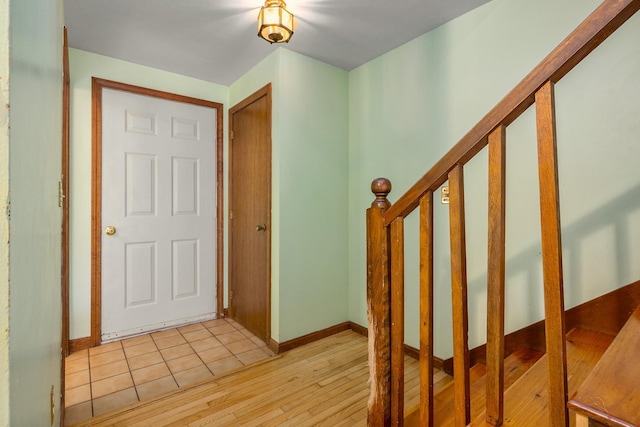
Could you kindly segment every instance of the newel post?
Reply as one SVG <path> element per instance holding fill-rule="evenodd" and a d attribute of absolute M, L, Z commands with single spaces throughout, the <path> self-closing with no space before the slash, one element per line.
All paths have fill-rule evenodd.
<path fill-rule="evenodd" d="M 384 224 L 384 213 L 390 206 L 387 196 L 391 190 L 391 182 L 384 178 L 376 178 L 371 185 L 371 189 L 376 197 L 371 206 L 367 211 L 367 296 L 368 318 L 368 350 L 370 378 L 370 395 L 368 403 L 368 427 L 389 426 L 391 421 L 390 412 L 391 390 L 390 386 L 391 364 L 390 331 L 390 297 L 389 230 Z"/>

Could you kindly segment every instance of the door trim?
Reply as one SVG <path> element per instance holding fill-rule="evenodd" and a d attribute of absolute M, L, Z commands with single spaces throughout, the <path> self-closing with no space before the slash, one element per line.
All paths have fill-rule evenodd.
<path fill-rule="evenodd" d="M 66 25 L 63 29 L 63 92 L 62 115 L 62 153 L 61 178 L 59 192 L 59 200 L 62 210 L 61 239 L 61 316 L 61 332 L 60 400 L 60 420 L 64 421 L 66 392 L 65 388 L 65 359 L 69 354 L 69 234 L 69 139 L 70 119 L 69 115 L 70 97 L 70 84 L 69 63 L 67 30 Z"/>
<path fill-rule="evenodd" d="M 223 104 L 219 103 L 161 91 L 103 79 L 92 77 L 92 170 L 91 243 L 91 324 L 90 347 L 101 345 L 101 246 L 102 230 L 101 217 L 102 187 L 102 89 L 111 89 L 173 101 L 213 108 L 216 110 L 216 235 L 216 295 L 219 295 L 223 280 L 223 162 Z M 222 301 L 217 296 L 217 316 L 221 315 Z"/>
<path fill-rule="evenodd" d="M 233 132 L 233 117 L 236 112 L 241 110 L 262 97 L 266 97 L 267 107 L 267 134 L 269 155 L 268 162 L 267 182 L 269 190 L 265 195 L 268 199 L 267 228 L 268 233 L 267 238 L 267 250 L 266 256 L 267 260 L 266 277 L 266 343 L 270 346 L 271 338 L 271 238 L 272 222 L 271 218 L 272 186 L 272 87 L 269 83 L 229 109 L 229 130 Z M 233 189 L 232 170 L 232 161 L 233 147 L 232 138 L 230 134 L 229 139 L 229 183 L 228 187 L 229 209 L 231 212 L 233 206 L 232 187 Z M 228 278 L 229 288 L 231 288 L 232 279 L 232 273 L 231 264 L 233 256 L 232 233 L 233 222 L 229 220 L 228 235 Z M 229 308 L 228 312 L 233 316 L 233 308 L 229 299 Z"/>
<path fill-rule="evenodd" d="M 63 357 L 68 356 L 69 352 L 69 173 L 70 167 L 69 163 L 70 119 L 70 81 L 68 47 L 67 28 L 64 26 L 63 43 L 63 106 L 62 129 L 62 161 L 61 178 L 59 192 L 59 202 L 62 208 L 61 240 L 62 248 L 61 271 L 62 295 L 62 351 Z"/>

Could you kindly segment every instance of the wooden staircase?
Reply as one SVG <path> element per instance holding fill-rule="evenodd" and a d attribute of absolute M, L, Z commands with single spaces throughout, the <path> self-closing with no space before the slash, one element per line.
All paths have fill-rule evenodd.
<path fill-rule="evenodd" d="M 632 315 L 606 352 L 569 402 L 569 407 L 577 413 L 577 427 L 589 427 L 589 419 L 607 426 L 618 427 L 640 426 L 640 355 L 638 351 L 640 347 L 640 306 Z"/>
<path fill-rule="evenodd" d="M 548 409 L 550 404 L 547 382 L 548 358 L 546 354 L 511 387 L 505 391 L 504 425 L 508 426 L 529 427 L 537 427 L 549 425 Z M 567 334 L 567 366 L 568 390 L 570 394 L 574 393 L 611 343 L 613 337 L 584 330 L 574 329 Z M 481 412 L 470 425 L 474 426 L 486 426 L 486 412 Z M 570 417 L 570 424 L 574 425 L 574 417 Z"/>
<path fill-rule="evenodd" d="M 554 85 L 640 9 L 640 0 L 606 0 L 424 175 L 393 204 L 387 200 L 392 185 L 387 179 L 378 178 L 370 185 L 375 198 L 367 212 L 367 288 L 369 335 L 369 359 L 371 390 L 368 405 L 368 426 L 387 426 L 418 425 L 426 427 L 449 425 L 457 427 L 485 425 L 544 426 L 567 426 L 575 424 L 575 417 L 569 413 L 568 401 L 594 366 L 611 341 L 611 336 L 576 329 L 567 333 L 565 316 L 559 193 Z M 545 356 L 516 380 L 509 371 L 509 358 L 505 359 L 505 310 L 506 128 L 534 103 L 536 113 L 544 302 Z M 464 171 L 466 164 L 488 146 L 488 222 L 486 375 L 477 377 L 480 367 L 471 368 L 468 340 L 467 259 L 465 230 Z M 435 390 L 433 375 L 434 367 L 434 195 L 446 181 L 449 187 L 449 207 L 454 379 L 452 385 L 440 393 Z M 420 364 L 420 405 L 405 414 L 404 401 L 405 235 L 404 220 L 417 209 L 419 214 Z M 586 401 L 599 387 L 591 385 L 571 402 L 571 408 L 580 411 L 581 427 L 590 425 L 587 416 L 611 426 L 632 426 L 640 423 L 613 423 L 612 416 L 599 414 L 608 410 Z M 632 390 L 634 410 L 640 414 L 638 395 L 640 391 Z M 599 372 L 613 372 L 612 368 L 599 368 Z M 597 380 L 587 380 L 587 384 L 597 384 Z M 437 409 L 440 403 L 449 409 Z M 624 348 L 624 342 L 614 347 Z"/>
<path fill-rule="evenodd" d="M 519 349 L 507 357 L 505 361 L 505 384 L 508 388 L 514 383 L 532 366 L 543 356 L 543 353 L 528 349 Z M 434 397 L 435 416 L 435 425 L 444 427 L 453 425 L 453 420 L 452 416 L 454 407 L 454 402 L 453 383 L 449 383 L 448 385 L 436 393 Z M 479 363 L 473 366 L 470 370 L 472 415 L 478 415 L 480 408 L 483 408 L 485 403 L 486 375 L 486 365 Z M 420 421 L 419 406 L 407 412 L 404 422 L 405 426 L 409 427 L 414 426 L 420 426 Z"/>
<path fill-rule="evenodd" d="M 547 358 L 543 353 L 528 349 L 518 349 L 506 358 L 504 363 L 505 373 L 505 417 L 503 426 L 536 427 L 547 425 L 548 392 L 546 384 Z M 572 329 L 567 335 L 567 358 L 568 388 L 570 393 L 574 393 L 593 369 L 614 339 L 612 336 L 582 329 Z M 479 362 L 471 368 L 469 372 L 471 396 L 471 426 L 486 426 L 486 366 Z M 450 383 L 434 394 L 434 425 L 441 427 L 455 426 L 453 384 Z M 420 427 L 420 410 L 419 406 L 407 411 L 404 421 L 405 427 Z M 575 426 L 575 415 L 570 417 L 570 425 Z"/>

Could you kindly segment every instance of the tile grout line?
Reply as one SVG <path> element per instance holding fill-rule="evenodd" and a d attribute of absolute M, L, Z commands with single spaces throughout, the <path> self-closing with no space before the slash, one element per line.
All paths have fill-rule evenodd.
<path fill-rule="evenodd" d="M 187 339 L 184 335 L 179 329 L 180 328 L 176 328 L 177 331 L 180 335 L 185 341 L 189 347 L 204 365 L 211 374 L 215 376 L 208 367 L 206 363 L 204 363 L 204 362 L 196 350 L 191 346 L 191 342 L 187 340 Z M 174 372 L 169 368 L 170 371 L 179 389 L 181 387 L 178 381 L 175 377 Z M 214 336 L 206 327 L 199 322 L 198 324 L 200 325 L 211 334 L 212 338 Z"/>
<path fill-rule="evenodd" d="M 91 411 L 91 416 L 93 417 L 94 416 L 93 403 L 93 398 L 92 381 L 91 364 L 90 349 L 87 349 L 87 362 L 89 381 L 89 399 Z"/>
<path fill-rule="evenodd" d="M 87 351 L 88 358 L 89 376 L 90 401 L 92 417 L 95 416 L 94 404 L 93 389 L 92 373 L 91 354 L 91 349 L 90 347 Z M 120 348 L 122 349 L 124 355 L 124 351 L 121 342 L 120 344 Z M 109 352 L 103 352 L 105 353 L 99 353 L 101 354 L 105 354 Z"/>
<path fill-rule="evenodd" d="M 233 356 L 242 366 L 246 366 L 246 364 L 239 358 L 237 354 L 230 349 L 229 349 L 227 345 L 221 341 L 220 340 L 221 343 Z M 234 328 L 234 332 L 238 332 L 244 335 L 239 329 L 226 318 L 222 319 L 226 322 L 226 324 Z M 246 336 L 245 334 L 245 338 L 248 338 Z M 234 323 L 236 323 L 235 320 Z M 220 334 L 223 335 L 225 334 Z"/>
<path fill-rule="evenodd" d="M 221 346 L 227 350 L 242 366 L 246 366 L 238 357 L 235 353 L 228 348 L 226 344 L 219 340 L 215 334 L 207 327 L 202 322 L 198 322 L 212 337 L 220 342 Z M 204 362 L 199 353 L 191 344 L 191 343 L 178 328 L 176 328 L 177 332 L 184 338 L 186 342 L 195 354 L 200 360 L 210 373 L 215 377 L 216 375 L 209 367 L 207 363 Z M 235 330 L 232 332 L 240 332 L 238 328 L 225 319 L 220 320 L 224 320 L 226 325 L 230 326 Z M 174 380 L 178 383 L 178 382 L 174 376 Z M 224 335 L 223 333 L 218 335 Z M 177 387 L 180 387 L 179 383 Z"/>
<path fill-rule="evenodd" d="M 234 358 L 243 366 L 245 366 L 245 365 L 237 356 L 233 351 L 231 351 L 225 343 L 216 338 L 229 353 L 231 353 Z M 225 318 L 223 318 L 226 324 L 234 328 L 234 332 L 240 332 L 236 327 L 236 326 L 232 324 Z M 223 335 L 225 334 L 221 334 L 219 335 Z"/>
<path fill-rule="evenodd" d="M 167 362 L 164 355 L 161 350 L 158 346 L 156 340 L 157 339 L 153 337 L 153 333 L 149 333 L 150 337 L 162 359 L 164 364 L 169 372 L 171 377 L 178 388 L 180 387 L 177 381 L 173 375 L 173 373 Z M 176 326 L 175 330 L 181 335 L 180 332 Z M 159 379 L 158 377 L 157 379 L 151 381 L 153 381 Z M 166 348 L 170 348 L 172 347 L 168 347 Z M 136 388 L 137 390 L 137 385 Z"/>
<path fill-rule="evenodd" d="M 118 349 L 122 351 L 130 378 L 135 388 L 135 383 L 133 382 L 133 378 L 129 367 L 128 360 L 124 347 L 123 343 L 124 339 L 116 342 L 120 345 Z M 95 416 L 95 411 L 94 404 L 96 399 L 93 398 L 93 382 L 91 382 L 91 364 L 89 358 L 90 374 L 90 390 L 92 414 L 92 417 Z M 99 397 L 105 397 L 118 392 L 122 391 L 127 389 L 117 390 L 110 393 L 104 395 Z M 114 377 L 120 374 L 115 374 L 102 379 L 106 379 Z M 101 354 L 106 354 L 110 352 L 116 351 L 118 350 L 112 350 L 108 352 L 100 353 Z M 110 363 L 105 363 L 105 365 L 111 363 L 115 362 L 108 362 Z M 90 354 L 90 348 L 89 351 Z"/>
<path fill-rule="evenodd" d="M 131 367 L 129 363 L 129 358 L 125 349 L 124 344 L 122 339 L 121 344 L 125 359 L 125 363 L 126 363 L 129 374 L 130 375 L 134 390 L 135 391 L 138 402 L 142 401 L 141 400 L 140 397 L 135 380 L 134 380 Z M 152 338 L 152 340 L 153 341 L 155 346 L 155 343 Z M 156 348 L 157 350 L 157 345 Z"/>

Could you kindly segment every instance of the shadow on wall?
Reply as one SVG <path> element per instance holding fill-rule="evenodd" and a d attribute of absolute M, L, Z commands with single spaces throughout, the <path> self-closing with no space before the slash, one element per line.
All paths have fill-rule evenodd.
<path fill-rule="evenodd" d="M 571 308 L 638 279 L 632 257 L 634 253 L 633 233 L 640 228 L 640 224 L 635 224 L 640 217 L 640 186 L 639 185 L 611 200 L 567 227 L 562 227 L 563 267 L 565 298 L 565 308 Z M 524 317 L 538 316 L 543 312 L 543 301 L 542 258 L 539 241 L 527 249 L 508 259 L 506 263 L 506 289 L 507 296 L 514 282 L 526 289 L 528 296 L 527 301 L 518 301 L 518 307 L 507 307 L 506 310 L 528 310 Z M 468 302 L 481 301 L 486 302 L 487 273 L 468 282 Z M 510 332 L 527 325 L 506 325 L 505 329 Z M 592 263 L 593 251 L 600 251 L 599 261 Z M 594 247 L 604 241 L 606 245 Z"/>

